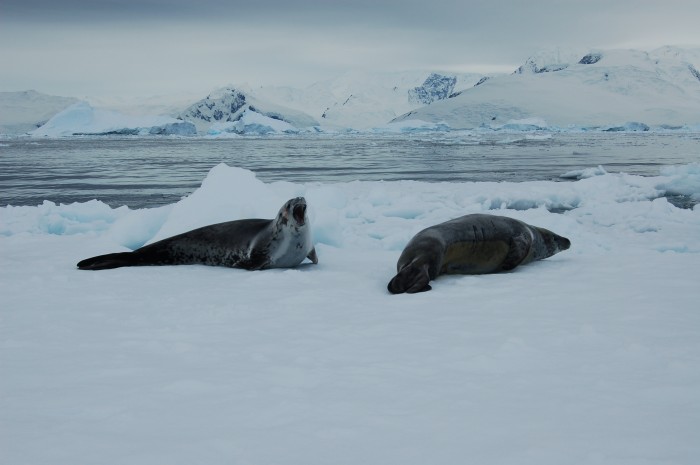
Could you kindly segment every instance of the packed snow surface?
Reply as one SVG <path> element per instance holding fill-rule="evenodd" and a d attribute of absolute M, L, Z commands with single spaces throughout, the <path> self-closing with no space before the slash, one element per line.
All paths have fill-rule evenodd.
<path fill-rule="evenodd" d="M 48 201 L 36 206 L 0 208 L 0 435 L 2 463 L 13 464 L 400 464 L 696 464 L 700 459 L 700 323 L 698 273 L 700 266 L 700 207 L 679 210 L 661 195 L 675 193 L 700 197 L 700 165 L 670 166 L 654 178 L 612 173 L 597 169 L 567 175 L 581 180 L 566 182 L 487 183 L 358 182 L 327 184 L 261 183 L 252 172 L 224 165 L 214 167 L 196 192 L 175 204 L 155 209 L 111 208 L 98 200 L 61 206 Z M 202 225 L 239 218 L 272 218 L 285 200 L 305 195 L 320 262 L 286 270 L 249 271 L 201 266 L 142 267 L 93 272 L 76 270 L 76 261 L 98 254 L 125 250 Z M 403 246 L 422 228 L 475 211 L 511 216 L 571 238 L 572 249 L 505 274 L 439 277 L 429 293 L 392 296 L 385 290 Z"/>

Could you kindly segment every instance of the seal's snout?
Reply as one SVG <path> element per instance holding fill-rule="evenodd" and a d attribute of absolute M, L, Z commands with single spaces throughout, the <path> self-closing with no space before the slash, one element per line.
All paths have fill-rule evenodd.
<path fill-rule="evenodd" d="M 306 222 L 306 213 L 307 205 L 304 197 L 297 197 L 286 202 L 280 211 L 279 218 L 282 224 L 286 225 L 288 221 L 293 220 L 296 226 L 304 226 Z"/>
<path fill-rule="evenodd" d="M 556 240 L 557 246 L 560 252 L 561 251 L 567 250 L 571 247 L 571 242 L 568 238 L 561 236 L 556 235 Z"/>
<path fill-rule="evenodd" d="M 387 287 L 388 291 L 393 294 L 406 293 L 412 294 L 431 290 L 432 288 L 429 284 L 430 279 L 427 266 L 408 265 L 400 271 L 397 274 L 389 283 Z"/>

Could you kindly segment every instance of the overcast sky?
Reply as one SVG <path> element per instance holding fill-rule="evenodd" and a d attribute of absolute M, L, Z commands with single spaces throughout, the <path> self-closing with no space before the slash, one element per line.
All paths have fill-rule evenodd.
<path fill-rule="evenodd" d="M 538 50 L 555 48 L 570 49 L 638 48 L 648 50 L 664 45 L 700 46 L 700 2 L 696 0 L 480 0 L 359 0 L 244 0 L 0 0 L 0 92 L 33 89 L 50 94 L 81 97 L 112 96 L 132 97 L 183 92 L 206 92 L 227 84 L 302 86 L 352 70 L 381 70 L 438 69 L 448 71 L 496 72 L 513 70 Z"/>

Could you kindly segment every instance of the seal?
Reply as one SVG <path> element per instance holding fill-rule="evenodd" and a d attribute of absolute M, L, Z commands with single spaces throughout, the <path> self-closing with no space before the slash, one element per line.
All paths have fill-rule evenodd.
<path fill-rule="evenodd" d="M 520 265 L 549 257 L 570 247 L 570 240 L 546 229 L 529 225 L 521 221 L 507 217 L 484 214 L 469 214 L 422 230 L 411 239 L 401 254 L 397 264 L 397 274 L 388 284 L 388 291 L 394 294 L 403 293 L 417 293 L 431 290 L 430 281 L 443 274 L 485 274 L 511 270 Z"/>
<path fill-rule="evenodd" d="M 299 265 L 306 257 L 316 264 L 319 262 L 313 244 L 306 211 L 307 205 L 303 196 L 286 201 L 274 219 L 243 219 L 215 224 L 196 229 L 152 243 L 130 252 L 115 253 L 88 258 L 79 262 L 76 267 L 83 270 L 99 270 L 130 266 L 172 265 L 201 264 L 205 265 L 241 268 L 248 270 L 258 270 L 270 268 L 289 268 Z"/>

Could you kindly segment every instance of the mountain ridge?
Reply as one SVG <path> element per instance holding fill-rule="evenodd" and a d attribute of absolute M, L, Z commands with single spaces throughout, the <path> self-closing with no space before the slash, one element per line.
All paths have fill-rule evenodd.
<path fill-rule="evenodd" d="M 498 127 L 519 119 L 542 118 L 549 126 L 595 128 L 635 122 L 656 126 L 694 124 L 700 123 L 700 74 L 695 63 L 700 54 L 682 55 L 682 51 L 668 47 L 652 52 L 629 50 L 591 51 L 574 61 L 539 57 L 530 58 L 512 74 L 492 78 L 450 99 L 433 103 L 397 117 L 394 122 L 416 119 L 431 122 L 443 122 L 454 128 Z"/>
<path fill-rule="evenodd" d="M 520 120 L 538 120 L 537 124 L 520 124 L 521 127 L 581 128 L 646 127 L 679 127 L 700 124 L 700 48 L 685 48 L 666 46 L 649 52 L 637 50 L 559 49 L 539 51 L 528 58 L 510 74 L 488 75 L 431 71 L 409 71 L 389 73 L 349 72 L 336 78 L 316 82 L 306 87 L 231 85 L 214 90 L 206 97 L 184 104 L 185 94 L 179 96 L 180 110 L 171 104 L 162 106 L 171 118 L 195 124 L 198 134 L 229 132 L 293 132 L 310 128 L 314 131 L 380 130 L 392 124 L 407 127 L 416 119 L 415 128 L 459 129 L 482 128 L 498 129 L 518 127 Z M 80 100 L 69 97 L 56 97 L 32 91 L 0 93 L 0 133 L 41 133 L 36 127 Z M 121 119 L 128 127 L 130 119 L 143 121 L 144 112 L 135 107 L 133 113 L 111 114 L 110 119 Z M 156 109 L 155 101 L 145 99 L 143 108 Z M 71 128 L 64 128 L 62 133 L 71 134 Z"/>

